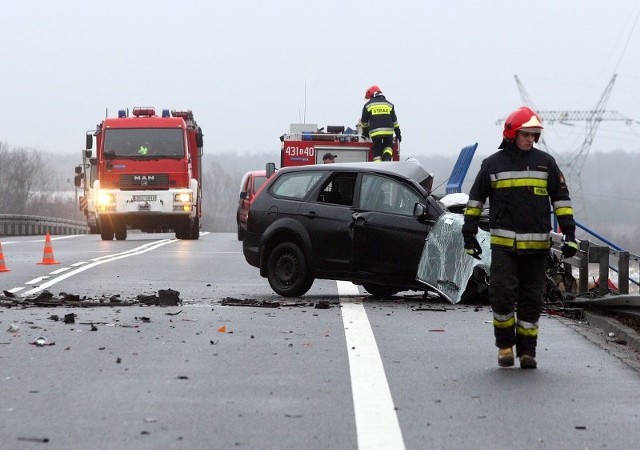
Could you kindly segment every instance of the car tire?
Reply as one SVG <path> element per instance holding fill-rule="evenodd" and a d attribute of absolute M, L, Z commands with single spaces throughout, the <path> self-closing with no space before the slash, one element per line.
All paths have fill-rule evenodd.
<path fill-rule="evenodd" d="M 237 225 L 237 238 L 239 241 L 243 241 L 246 232 L 245 231 L 239 223 Z"/>
<path fill-rule="evenodd" d="M 366 291 L 370 294 L 375 297 L 390 297 L 400 292 L 400 289 L 392 286 L 387 286 L 371 284 L 364 284 L 363 286 Z"/>
<path fill-rule="evenodd" d="M 267 263 L 267 279 L 272 289 L 278 294 L 284 297 L 296 297 L 304 295 L 312 286 L 314 279 L 309 270 L 306 263 L 306 259 L 303 252 L 297 244 L 290 242 L 284 242 L 277 245 L 269 255 Z"/>

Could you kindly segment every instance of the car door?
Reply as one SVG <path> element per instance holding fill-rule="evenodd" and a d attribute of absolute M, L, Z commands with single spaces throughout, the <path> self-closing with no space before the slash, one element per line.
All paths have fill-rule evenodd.
<path fill-rule="evenodd" d="M 428 203 L 408 182 L 377 174 L 364 174 L 361 179 L 358 203 L 353 215 L 353 257 L 356 270 L 378 274 L 386 278 L 390 276 L 413 280 L 415 276 L 426 237 L 431 227 L 430 223 L 413 215 L 415 203 Z"/>
<path fill-rule="evenodd" d="M 334 172 L 321 183 L 317 191 L 301 206 L 299 214 L 306 218 L 306 227 L 308 231 L 313 251 L 312 262 L 315 271 L 326 276 L 334 276 L 338 278 L 352 271 L 351 257 L 352 253 L 352 221 L 354 192 L 357 178 L 357 172 Z"/>

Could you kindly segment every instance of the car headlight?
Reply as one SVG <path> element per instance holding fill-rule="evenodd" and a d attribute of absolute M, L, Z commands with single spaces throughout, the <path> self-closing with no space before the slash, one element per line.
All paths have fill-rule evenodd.
<path fill-rule="evenodd" d="M 190 192 L 181 192 L 183 193 L 178 193 L 174 194 L 174 202 L 177 203 L 191 203 L 192 201 L 192 193 Z"/>

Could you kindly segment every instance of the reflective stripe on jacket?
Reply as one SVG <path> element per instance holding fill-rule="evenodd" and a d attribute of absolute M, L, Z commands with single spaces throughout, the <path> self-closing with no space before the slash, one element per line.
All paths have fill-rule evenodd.
<path fill-rule="evenodd" d="M 368 135 L 371 137 L 387 135 L 393 135 L 399 127 L 394 105 L 388 101 L 383 95 L 379 94 L 369 100 L 363 107 L 361 119 L 361 125 L 364 130 L 368 130 Z"/>

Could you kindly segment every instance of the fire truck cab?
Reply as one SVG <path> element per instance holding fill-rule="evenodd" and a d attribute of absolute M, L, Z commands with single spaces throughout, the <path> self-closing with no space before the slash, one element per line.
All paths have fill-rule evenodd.
<path fill-rule="evenodd" d="M 336 162 L 362 162 L 373 161 L 373 150 L 371 140 L 362 136 L 362 131 L 360 127 L 352 128 L 341 126 L 327 126 L 319 129 L 317 124 L 291 124 L 289 132 L 280 136 L 281 146 L 281 167 L 297 166 L 313 164 L 321 164 L 323 155 L 329 153 L 337 156 Z M 392 160 L 398 161 L 400 149 L 398 141 L 394 141 L 392 148 L 393 152 Z"/>

